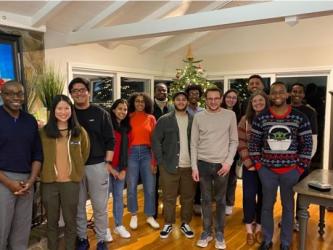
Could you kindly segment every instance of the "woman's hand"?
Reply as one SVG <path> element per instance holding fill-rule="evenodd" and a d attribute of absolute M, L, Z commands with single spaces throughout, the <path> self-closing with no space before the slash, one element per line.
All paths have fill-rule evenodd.
<path fill-rule="evenodd" d="M 118 174 L 118 179 L 120 180 L 124 180 L 126 176 L 126 172 L 127 171 L 123 170 L 119 172 L 121 173 Z"/>
<path fill-rule="evenodd" d="M 151 164 L 151 168 L 152 174 L 156 174 L 157 172 L 157 165 Z"/>

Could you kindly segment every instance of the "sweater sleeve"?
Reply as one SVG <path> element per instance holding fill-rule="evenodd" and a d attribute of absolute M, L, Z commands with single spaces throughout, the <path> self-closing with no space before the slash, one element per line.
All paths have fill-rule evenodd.
<path fill-rule="evenodd" d="M 248 150 L 249 148 L 249 155 L 255 166 L 258 170 L 261 166 L 261 161 L 263 142 L 263 131 L 262 126 L 260 120 L 259 121 L 260 116 L 254 119 L 252 123 L 251 133 L 250 138 L 249 145 Z"/>
<path fill-rule="evenodd" d="M 84 161 L 85 162 L 87 161 L 89 156 L 90 150 L 90 142 L 89 137 L 86 131 L 82 126 L 81 129 L 81 150 Z"/>
<path fill-rule="evenodd" d="M 153 132 L 152 141 L 152 149 L 155 156 L 159 165 L 161 165 L 163 161 L 162 152 L 162 144 L 164 135 L 163 132 L 163 118 L 160 118 L 157 122 L 156 126 Z"/>
<path fill-rule="evenodd" d="M 197 164 L 198 151 L 199 133 L 199 128 L 197 120 L 197 116 L 194 116 L 192 125 L 191 134 L 191 141 L 190 145 L 191 151 L 191 163 L 193 171 L 198 169 Z"/>
<path fill-rule="evenodd" d="M 299 128 L 298 136 L 297 141 L 298 139 L 298 147 L 299 163 L 299 167 L 304 169 L 308 167 L 310 163 L 312 150 L 313 143 L 312 138 L 312 132 L 310 123 L 307 118 L 304 115 L 303 118 Z"/>
<path fill-rule="evenodd" d="M 236 116 L 234 112 L 233 113 L 232 118 L 230 123 L 229 132 L 229 146 L 228 155 L 225 162 L 231 166 L 233 163 L 234 158 L 237 151 L 238 143 L 239 143 L 238 140 L 237 121 Z"/>
<path fill-rule="evenodd" d="M 238 126 L 238 136 L 239 140 L 238 151 L 242 162 L 246 168 L 249 168 L 253 166 L 253 163 L 251 159 L 250 159 L 248 147 L 248 141 L 247 132 L 248 134 L 246 123 L 247 122 L 245 116 L 243 116 Z"/>
<path fill-rule="evenodd" d="M 102 130 L 105 145 L 106 149 L 106 151 L 113 151 L 114 149 L 115 144 L 115 140 L 113 132 L 113 128 L 111 118 L 109 114 L 110 113 L 104 112 L 103 117 L 103 132 Z"/>

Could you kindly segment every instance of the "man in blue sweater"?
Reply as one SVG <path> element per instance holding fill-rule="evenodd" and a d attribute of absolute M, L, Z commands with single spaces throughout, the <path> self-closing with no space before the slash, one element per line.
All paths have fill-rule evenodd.
<path fill-rule="evenodd" d="M 261 219 L 264 237 L 263 241 L 259 249 L 264 250 L 272 248 L 272 240 L 274 229 L 273 212 L 274 204 L 276 200 L 277 188 L 280 187 L 280 194 L 283 208 L 280 239 L 281 243 L 280 250 L 289 250 L 292 239 L 294 204 L 294 194 L 292 188 L 297 183 L 300 176 L 309 165 L 311 157 L 312 147 L 312 133 L 310 123 L 305 115 L 287 104 L 288 93 L 285 84 L 281 82 L 276 82 L 271 85 L 270 93 L 271 107 L 256 117 L 252 124 L 251 136 L 249 143 L 249 154 L 257 170 L 262 184 L 263 198 L 262 214 Z"/>
<path fill-rule="evenodd" d="M 0 94 L 3 100 L 3 106 L 0 106 L 0 119 L 1 123 L 0 130 L 0 225 L 0 249 L 3 250 L 7 249 L 26 250 L 28 246 L 31 225 L 33 197 L 33 185 L 40 170 L 43 155 L 42 151 L 37 122 L 34 117 L 20 109 L 24 101 L 24 90 L 23 85 L 15 81 L 10 81 L 5 83 Z"/>

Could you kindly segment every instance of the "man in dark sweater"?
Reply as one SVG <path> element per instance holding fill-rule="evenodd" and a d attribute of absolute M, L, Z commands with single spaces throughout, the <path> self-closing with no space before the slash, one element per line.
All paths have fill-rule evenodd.
<path fill-rule="evenodd" d="M 168 92 L 166 84 L 162 83 L 158 83 L 155 85 L 154 94 L 154 103 L 153 114 L 156 120 L 157 121 L 163 115 L 168 113 L 174 109 L 173 105 L 168 103 L 168 97 L 167 99 Z M 159 178 L 160 174 L 159 172 L 159 168 L 157 168 L 156 178 L 155 193 L 155 208 L 156 214 L 155 212 L 154 218 L 156 219 L 158 215 L 158 210 L 159 196 L 158 192 L 159 188 Z"/>
<path fill-rule="evenodd" d="M 312 145 L 312 133 L 309 121 L 305 115 L 287 104 L 288 93 L 285 84 L 281 82 L 276 82 L 271 85 L 270 94 L 271 106 L 269 110 L 264 111 L 253 120 L 252 125 L 251 135 L 249 143 L 249 154 L 257 169 L 262 186 L 263 196 L 262 214 L 261 219 L 263 231 L 263 241 L 259 249 L 264 250 L 272 248 L 272 241 L 274 229 L 273 210 L 277 192 L 277 188 L 280 187 L 280 193 L 283 209 L 282 213 L 281 232 L 280 239 L 281 243 L 280 250 L 289 250 L 292 239 L 294 207 L 294 194 L 292 188 L 297 183 L 300 176 L 309 165 L 311 157 Z"/>
<path fill-rule="evenodd" d="M 87 130 L 90 141 L 90 154 L 85 167 L 85 176 L 81 183 L 80 188 L 77 222 L 77 236 L 78 234 L 77 250 L 84 250 L 89 249 L 89 243 L 87 239 L 87 231 L 86 200 L 90 197 L 94 214 L 94 220 L 97 242 L 97 250 L 108 250 L 105 241 L 112 241 L 112 237 L 108 227 L 108 217 L 107 210 L 109 179 L 109 174 L 112 169 L 111 163 L 113 158 L 114 138 L 112 124 L 110 116 L 108 112 L 97 106 L 89 103 L 90 89 L 90 85 L 89 81 L 83 78 L 74 78 L 69 84 L 68 89 L 74 101 L 75 109 L 79 122 Z"/>
<path fill-rule="evenodd" d="M 0 119 L 1 123 L 0 130 L 0 225 L 0 250 L 6 249 L 27 250 L 28 246 L 32 216 L 33 192 L 34 194 L 33 185 L 39 173 L 43 156 L 42 151 L 37 122 L 34 117 L 20 109 L 24 101 L 24 89 L 21 83 L 13 81 L 5 83 L 0 94 L 3 100 L 3 106 L 0 106 Z"/>

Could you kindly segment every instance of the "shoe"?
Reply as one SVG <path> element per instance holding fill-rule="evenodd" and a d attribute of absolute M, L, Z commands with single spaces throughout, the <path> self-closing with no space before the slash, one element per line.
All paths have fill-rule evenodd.
<path fill-rule="evenodd" d="M 263 241 L 258 249 L 259 250 L 267 250 L 271 249 L 273 244 L 272 243 L 272 242 L 267 243 Z"/>
<path fill-rule="evenodd" d="M 184 223 L 182 223 L 180 229 L 183 234 L 188 238 L 193 238 L 194 236 L 194 234 L 192 230 L 188 224 Z"/>
<path fill-rule="evenodd" d="M 148 217 L 146 221 L 152 228 L 157 229 L 160 227 L 160 226 L 156 220 L 151 216 L 149 217 Z"/>
<path fill-rule="evenodd" d="M 137 229 L 138 226 L 137 221 L 137 215 L 133 215 L 131 216 L 130 225 L 129 223 L 130 228 L 134 230 Z"/>
<path fill-rule="evenodd" d="M 201 205 L 199 204 L 194 204 L 193 209 L 194 214 L 200 216 L 201 214 Z"/>
<path fill-rule="evenodd" d="M 77 238 L 76 245 L 76 250 L 88 250 L 90 246 L 88 239 L 81 238 Z"/>
<path fill-rule="evenodd" d="M 160 232 L 160 238 L 164 238 L 162 239 L 168 238 L 169 235 L 173 229 L 171 224 L 165 224 L 163 228 Z"/>
<path fill-rule="evenodd" d="M 280 248 L 280 250 L 288 250 L 291 248 L 289 246 L 283 245 L 281 243 Z"/>
<path fill-rule="evenodd" d="M 255 234 L 255 239 L 257 242 L 257 243 L 261 244 L 263 240 L 263 238 L 262 231 L 257 231 Z"/>
<path fill-rule="evenodd" d="M 225 215 L 228 216 L 232 215 L 233 210 L 233 206 L 226 206 L 225 209 Z"/>
<path fill-rule="evenodd" d="M 120 235 L 120 237 L 125 238 L 130 238 L 131 236 L 131 235 L 126 229 L 123 225 L 119 225 L 121 226 L 117 226 L 114 230 L 115 233 Z"/>
<path fill-rule="evenodd" d="M 105 242 L 112 242 L 113 240 L 110 229 L 108 227 L 106 231 Z"/>
<path fill-rule="evenodd" d="M 199 247 L 203 247 L 201 248 L 207 247 L 209 242 L 214 238 L 206 232 L 203 232 L 200 237 L 201 238 L 197 241 L 196 245 Z"/>
<path fill-rule="evenodd" d="M 107 243 L 106 242 L 102 240 L 103 241 L 99 241 L 96 247 L 96 250 L 108 250 Z"/>
<path fill-rule="evenodd" d="M 294 231 L 299 232 L 300 231 L 299 226 L 299 222 L 296 220 L 295 220 L 293 225 L 293 229 Z"/>
<path fill-rule="evenodd" d="M 252 233 L 247 233 L 247 237 L 246 240 L 248 245 L 251 246 L 255 244 L 255 235 Z"/>
<path fill-rule="evenodd" d="M 226 247 L 225 240 L 220 241 L 216 240 L 215 243 L 215 248 L 218 249 L 226 249 Z"/>

